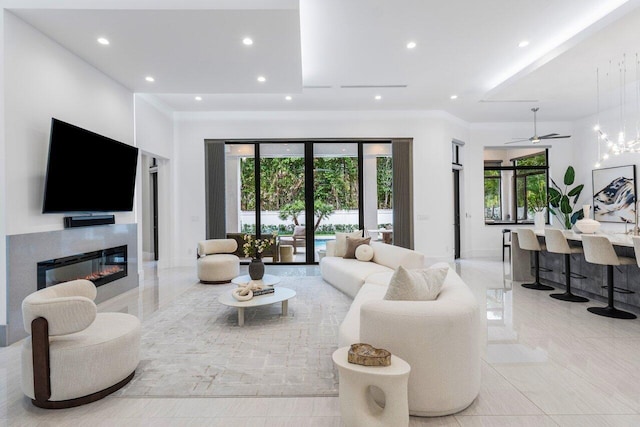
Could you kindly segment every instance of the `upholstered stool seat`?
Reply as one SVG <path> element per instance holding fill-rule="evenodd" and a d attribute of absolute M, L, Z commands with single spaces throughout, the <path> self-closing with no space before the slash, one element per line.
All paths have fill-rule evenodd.
<path fill-rule="evenodd" d="M 589 307 L 587 310 L 592 313 L 602 316 L 623 319 L 634 319 L 638 317 L 635 314 L 617 309 L 614 305 L 614 274 L 613 267 L 621 265 L 637 265 L 636 259 L 617 255 L 612 243 L 606 236 L 590 235 L 584 234 L 582 238 L 583 247 L 586 261 L 593 264 L 606 265 L 607 271 L 608 306 L 604 307 Z"/>
<path fill-rule="evenodd" d="M 294 260 L 294 246 L 290 245 L 280 245 L 279 252 L 280 250 L 280 261 L 283 262 L 293 262 Z"/>
<path fill-rule="evenodd" d="M 538 241 L 537 237 L 532 229 L 521 228 L 517 230 L 519 247 L 524 250 L 533 251 L 534 255 L 534 259 L 535 281 L 532 283 L 528 283 L 522 284 L 523 287 L 536 290 L 554 290 L 554 288 L 550 286 L 541 284 L 540 279 L 539 255 L 541 251 L 546 250 L 546 246 Z"/>
<path fill-rule="evenodd" d="M 550 294 L 550 297 L 564 301 L 575 302 L 588 302 L 588 299 L 580 296 L 574 295 L 571 291 L 571 254 L 582 254 L 584 250 L 580 247 L 570 246 L 565 236 L 561 230 L 557 229 L 545 229 L 545 243 L 548 252 L 556 253 L 564 255 L 565 275 L 565 293 Z"/>
<path fill-rule="evenodd" d="M 74 280 L 43 289 L 28 296 L 22 303 L 24 327 L 31 334 L 23 343 L 21 359 L 22 365 L 22 387 L 24 394 L 31 398 L 35 406 L 54 409 L 76 406 L 97 400 L 119 389 L 132 379 L 139 360 L 140 336 L 140 320 L 134 315 L 123 313 L 98 313 L 95 303 L 96 289 L 92 282 L 85 280 Z"/>
<path fill-rule="evenodd" d="M 197 267 L 198 277 L 201 282 L 207 284 L 216 284 L 227 283 L 239 275 L 239 271 L 240 261 L 238 256 L 233 253 L 238 249 L 238 245 L 235 239 L 209 239 L 198 243 L 197 257 Z"/>

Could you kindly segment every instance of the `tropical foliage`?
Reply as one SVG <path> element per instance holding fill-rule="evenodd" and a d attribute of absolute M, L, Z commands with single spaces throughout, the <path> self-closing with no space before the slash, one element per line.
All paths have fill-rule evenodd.
<path fill-rule="evenodd" d="M 285 157 L 283 158 L 262 158 L 259 163 L 261 207 L 261 211 L 279 211 L 281 220 L 291 220 L 295 225 L 299 225 L 299 215 L 304 212 L 305 186 L 304 159 L 300 157 Z M 336 210 L 351 210 L 358 209 L 359 186 L 358 179 L 358 162 L 356 157 L 319 157 L 314 159 L 314 217 L 314 229 L 318 229 L 322 220 L 327 218 Z M 255 178 L 255 160 L 251 158 L 241 159 L 241 211 L 256 211 Z M 392 159 L 388 157 L 377 157 L 378 209 L 389 209 L 392 205 Z"/>
<path fill-rule="evenodd" d="M 575 169 L 570 165 L 565 172 L 563 181 L 564 187 L 558 185 L 551 178 L 552 186 L 549 190 L 549 196 L 550 212 L 556 216 L 565 229 L 571 229 L 575 222 L 583 218 L 583 210 L 580 208 L 574 211 L 575 206 L 584 187 L 583 183 L 570 189 L 568 187 L 574 184 L 575 178 Z"/>

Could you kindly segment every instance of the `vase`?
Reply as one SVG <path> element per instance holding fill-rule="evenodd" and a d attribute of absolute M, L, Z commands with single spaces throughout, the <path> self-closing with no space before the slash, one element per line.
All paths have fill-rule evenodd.
<path fill-rule="evenodd" d="M 540 212 L 535 212 L 534 215 L 534 227 L 535 231 L 543 231 L 545 227 L 546 221 L 545 215 L 544 211 Z"/>
<path fill-rule="evenodd" d="M 264 277 L 265 268 L 264 264 L 260 258 L 253 258 L 250 263 L 248 267 L 249 276 L 253 280 L 260 280 Z"/>

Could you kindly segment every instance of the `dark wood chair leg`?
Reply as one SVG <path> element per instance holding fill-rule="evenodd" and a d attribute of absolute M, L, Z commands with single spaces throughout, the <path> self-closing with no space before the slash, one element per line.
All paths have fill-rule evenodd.
<path fill-rule="evenodd" d="M 51 395 L 50 372 L 49 338 L 48 331 L 48 321 L 44 318 L 40 317 L 33 320 L 31 324 L 32 356 L 34 388 L 34 393 L 36 400 L 45 401 L 49 399 Z"/>

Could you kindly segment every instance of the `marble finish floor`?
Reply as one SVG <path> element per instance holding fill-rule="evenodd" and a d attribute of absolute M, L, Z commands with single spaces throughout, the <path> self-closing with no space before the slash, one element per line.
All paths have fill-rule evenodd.
<path fill-rule="evenodd" d="M 473 259 L 456 261 L 455 267 L 486 310 L 482 326 L 483 341 L 482 382 L 480 395 L 469 408 L 453 416 L 434 418 L 411 417 L 410 426 L 640 426 L 640 320 L 619 320 L 600 317 L 585 311 L 588 304 L 572 304 L 550 298 L 547 292 L 528 290 L 509 280 L 508 266 L 499 260 Z M 0 349 L 0 426 L 234 426 L 341 426 L 339 400 L 335 397 L 263 398 L 128 398 L 111 396 L 92 404 L 66 410 L 48 411 L 33 407 L 20 391 L 20 342 Z M 149 264 L 140 289 L 100 305 L 99 311 L 128 311 L 144 319 L 196 283 L 195 268 L 178 268 L 158 271 Z M 269 266 L 269 273 L 292 276 L 319 275 L 317 267 Z"/>

